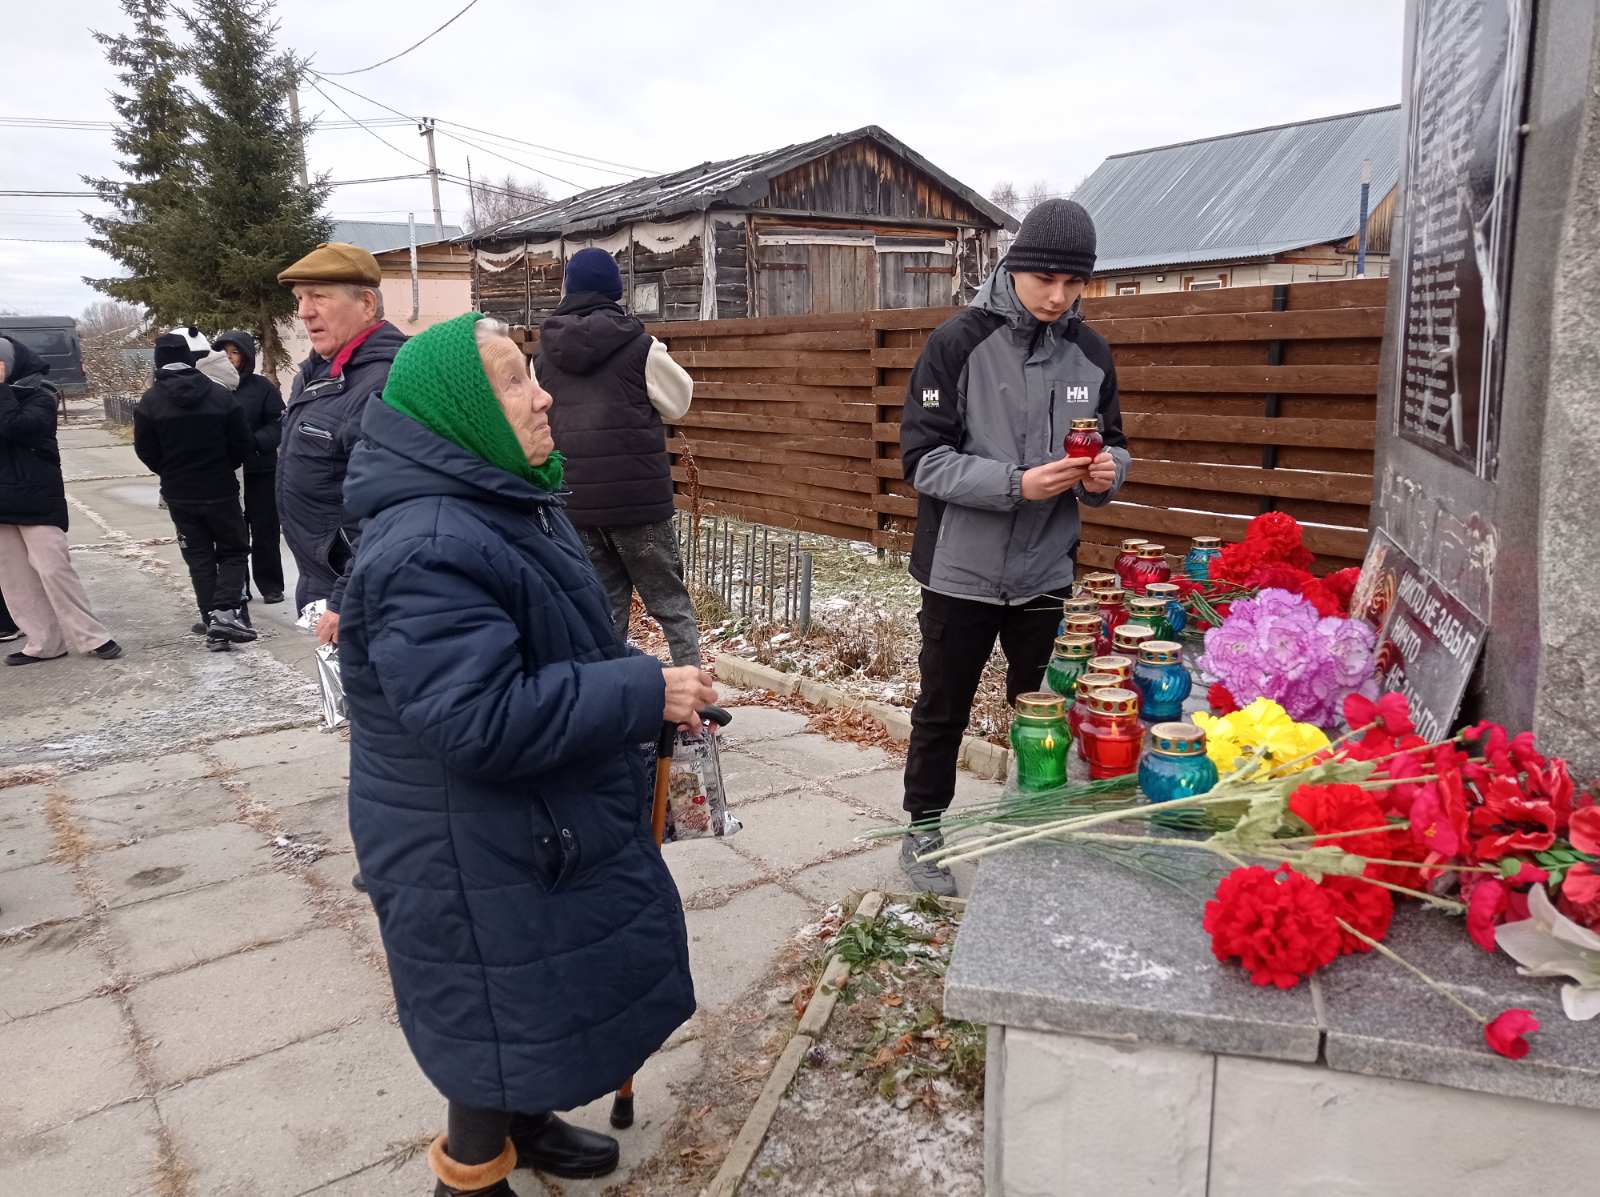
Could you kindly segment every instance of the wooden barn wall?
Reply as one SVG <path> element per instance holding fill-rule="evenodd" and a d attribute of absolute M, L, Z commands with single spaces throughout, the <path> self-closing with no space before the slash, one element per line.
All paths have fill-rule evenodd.
<path fill-rule="evenodd" d="M 867 140 L 852 143 L 770 179 L 768 198 L 756 206 L 777 210 L 887 219 L 931 220 L 960 225 L 986 226 L 989 220 L 931 176 L 926 174 L 887 149 Z"/>
<path fill-rule="evenodd" d="M 1083 509 L 1082 564 L 1109 566 L 1121 537 L 1145 536 L 1181 556 L 1197 534 L 1239 540 L 1254 514 L 1282 509 L 1306 524 L 1305 542 L 1326 569 L 1359 563 L 1366 545 L 1373 477 L 1377 376 L 1387 281 L 1368 280 L 1096 299 L 1085 304 L 1086 319 L 1110 342 L 1118 367 L 1125 426 L 1134 460 L 1127 484 L 1112 505 Z M 648 325 L 696 379 L 695 404 L 669 435 L 679 506 L 904 549 L 915 526 L 916 498 L 899 463 L 899 425 L 909 373 L 930 331 L 955 310 L 932 308 L 837 315 Z M 518 333 L 530 352 L 537 333 Z"/>

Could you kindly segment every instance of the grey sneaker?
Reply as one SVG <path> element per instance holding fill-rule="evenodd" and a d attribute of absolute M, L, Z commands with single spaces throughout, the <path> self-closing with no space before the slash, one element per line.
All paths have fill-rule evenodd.
<path fill-rule="evenodd" d="M 916 859 L 918 855 L 934 851 L 943 846 L 942 836 L 937 833 L 921 833 L 911 832 L 903 836 L 900 857 L 901 868 L 916 890 L 944 897 L 957 897 L 957 889 L 951 873 L 941 865 L 931 862 L 920 862 Z"/>
<path fill-rule="evenodd" d="M 247 643 L 257 639 L 257 632 L 242 619 L 239 610 L 216 610 L 211 613 L 208 635 L 213 639 L 221 639 L 236 643 Z"/>

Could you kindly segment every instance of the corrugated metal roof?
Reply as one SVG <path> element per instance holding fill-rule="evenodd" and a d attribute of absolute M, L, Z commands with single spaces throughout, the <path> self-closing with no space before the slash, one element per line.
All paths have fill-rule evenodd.
<path fill-rule="evenodd" d="M 1267 257 L 1281 252 L 1350 237 L 1358 230 L 1360 168 L 1364 160 L 1372 160 L 1371 207 L 1375 208 L 1398 182 L 1404 130 L 1397 105 L 1118 155 L 1108 158 L 1072 195 L 1095 219 L 1098 237 L 1097 272 Z"/>
<path fill-rule="evenodd" d="M 767 180 L 852 142 L 869 138 L 910 162 L 991 219 L 995 227 L 1015 228 L 1017 222 L 980 194 L 966 186 L 875 125 L 725 161 L 703 163 L 680 171 L 588 190 L 462 239 L 476 242 L 594 232 L 610 229 L 631 221 L 661 219 L 707 209 L 748 206 L 767 195 Z"/>
<path fill-rule="evenodd" d="M 409 245 L 409 227 L 407 222 L 391 222 L 334 220 L 331 240 L 355 245 L 375 254 Z M 415 226 L 419 245 L 439 240 L 436 236 L 432 220 L 419 218 Z M 462 227 L 453 224 L 445 224 L 443 240 L 450 240 L 462 236 Z"/>

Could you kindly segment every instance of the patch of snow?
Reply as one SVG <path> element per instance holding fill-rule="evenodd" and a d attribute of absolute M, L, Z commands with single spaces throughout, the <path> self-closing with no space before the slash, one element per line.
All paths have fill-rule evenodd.
<path fill-rule="evenodd" d="M 1059 934 L 1052 937 L 1052 945 L 1086 959 L 1121 981 L 1167 982 L 1178 975 L 1178 970 L 1158 962 L 1123 944 L 1117 944 L 1092 936 Z"/>

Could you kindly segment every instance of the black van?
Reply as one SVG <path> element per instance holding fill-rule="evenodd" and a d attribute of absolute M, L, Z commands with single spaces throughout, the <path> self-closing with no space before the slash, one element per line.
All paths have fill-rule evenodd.
<path fill-rule="evenodd" d="M 84 394 L 88 388 L 75 319 L 70 317 L 29 317 L 0 315 L 0 334 L 28 347 L 47 361 L 51 368 L 46 378 L 65 395 Z"/>

